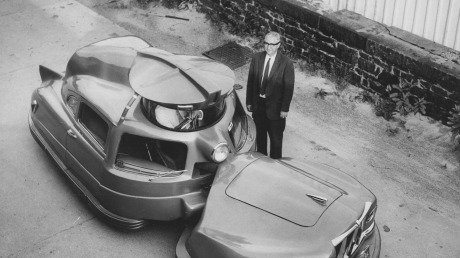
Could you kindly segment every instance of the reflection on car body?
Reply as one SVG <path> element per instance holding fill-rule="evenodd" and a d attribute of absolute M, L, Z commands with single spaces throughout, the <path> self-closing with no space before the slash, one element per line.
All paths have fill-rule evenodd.
<path fill-rule="evenodd" d="M 132 36 L 104 40 L 81 48 L 70 58 L 64 76 L 40 65 L 42 85 L 32 93 L 29 124 L 32 135 L 57 163 L 68 177 L 86 197 L 91 205 L 111 223 L 124 228 L 135 229 L 143 227 L 151 220 L 169 221 L 183 218 L 191 223 L 184 232 L 177 246 L 176 257 L 378 257 L 380 250 L 380 236 L 375 220 L 377 201 L 373 194 L 353 178 L 331 167 L 313 162 L 300 162 L 288 159 L 276 161 L 254 152 L 255 130 L 253 121 L 246 113 L 234 89 L 235 79 L 233 72 L 225 65 L 204 57 L 177 55 L 152 47 L 142 39 Z"/>

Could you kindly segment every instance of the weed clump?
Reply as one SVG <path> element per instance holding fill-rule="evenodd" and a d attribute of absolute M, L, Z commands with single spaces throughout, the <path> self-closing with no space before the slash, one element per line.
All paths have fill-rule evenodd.
<path fill-rule="evenodd" d="M 456 105 L 453 110 L 449 112 L 451 114 L 448 118 L 449 121 L 447 123 L 451 128 L 450 130 L 451 134 L 451 138 L 454 144 L 455 144 L 455 148 L 456 150 L 460 149 L 460 105 Z"/>
<path fill-rule="evenodd" d="M 400 116 L 405 117 L 410 114 L 419 114 L 425 115 L 427 106 L 431 103 L 427 101 L 423 97 L 421 98 L 411 92 L 414 86 L 413 83 L 404 82 L 399 85 L 388 85 L 385 93 L 380 95 L 367 92 L 364 92 L 362 96 L 356 96 L 359 98 L 369 103 L 373 104 L 376 116 L 381 116 L 387 121 L 392 119 L 396 113 L 400 115 Z"/>
<path fill-rule="evenodd" d="M 318 76 L 326 79 L 332 82 L 337 92 L 343 92 L 349 86 L 353 71 L 352 67 L 348 65 L 334 65 L 328 66 L 324 65 L 324 62 L 320 62 L 309 60 L 310 61 L 300 60 L 298 62 L 300 70 L 311 76 Z M 320 96 L 325 94 L 319 93 Z"/>
<path fill-rule="evenodd" d="M 370 90 L 363 90 L 354 96 L 351 96 L 347 99 L 352 102 L 357 102 L 368 103 L 372 105 L 376 116 L 380 116 L 389 121 L 394 119 L 394 115 L 399 114 L 402 118 L 410 114 L 421 114 L 425 116 L 427 105 L 431 104 L 423 98 L 412 93 L 416 85 L 412 82 L 403 81 L 398 85 L 388 85 L 384 93 L 375 93 Z M 331 81 L 334 85 L 336 92 L 328 92 L 323 89 L 317 89 L 314 95 L 315 98 L 325 99 L 327 95 L 335 95 L 340 96 L 344 94 L 351 81 L 353 73 L 353 67 L 345 65 L 327 66 L 322 62 L 317 62 L 310 60 L 302 60 L 298 62 L 300 70 L 310 76 L 318 76 Z M 458 106 L 456 111 L 451 113 L 456 114 L 450 122 L 456 125 L 454 130 L 456 139 L 460 142 L 460 106 Z M 390 136 L 399 133 L 395 130 L 391 129 L 386 131 Z"/>

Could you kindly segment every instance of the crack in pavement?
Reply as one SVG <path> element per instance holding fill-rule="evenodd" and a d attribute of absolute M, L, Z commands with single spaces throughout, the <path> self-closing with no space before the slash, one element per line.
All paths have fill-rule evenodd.
<path fill-rule="evenodd" d="M 93 216 L 89 218 L 76 224 L 74 223 L 79 220 L 80 217 L 71 224 L 73 225 L 69 227 L 61 230 L 49 236 L 39 240 L 32 244 L 25 247 L 18 251 L 13 254 L 8 255 L 8 257 L 18 257 L 22 256 L 20 254 L 24 252 L 25 250 L 33 248 L 46 241 L 54 237 L 72 229 L 76 227 L 78 227 L 86 223 L 95 219 L 97 217 Z"/>

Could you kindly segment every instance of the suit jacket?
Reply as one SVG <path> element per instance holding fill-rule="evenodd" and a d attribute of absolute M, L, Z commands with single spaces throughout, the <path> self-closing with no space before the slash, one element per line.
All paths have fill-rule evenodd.
<path fill-rule="evenodd" d="M 294 82 L 295 78 L 294 67 L 292 61 L 278 51 L 270 73 L 266 90 L 266 111 L 267 117 L 271 120 L 280 119 L 280 111 L 288 112 L 294 89 Z M 259 96 L 266 52 L 264 51 L 254 55 L 251 62 L 248 76 L 246 102 L 247 105 L 252 105 L 254 113 L 256 112 Z"/>

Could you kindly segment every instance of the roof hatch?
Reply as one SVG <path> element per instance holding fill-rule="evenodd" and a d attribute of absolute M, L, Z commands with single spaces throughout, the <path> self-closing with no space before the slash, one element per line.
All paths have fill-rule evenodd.
<path fill-rule="evenodd" d="M 155 102 L 171 107 L 182 105 L 192 105 L 194 109 L 202 109 L 214 104 L 227 95 L 233 88 L 235 79 L 233 71 L 225 65 L 210 59 L 203 57 L 176 55 L 170 53 L 156 48 L 147 48 L 138 53 L 133 66 L 130 72 L 130 83 L 134 90 L 143 97 Z"/>

